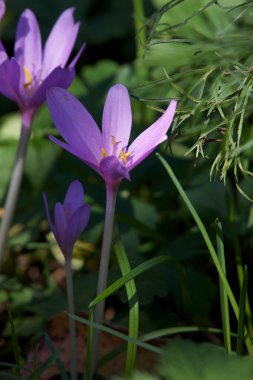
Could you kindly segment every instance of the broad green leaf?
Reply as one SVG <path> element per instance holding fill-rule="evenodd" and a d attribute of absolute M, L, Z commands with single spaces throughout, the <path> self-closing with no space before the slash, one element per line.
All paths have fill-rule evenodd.
<path fill-rule="evenodd" d="M 162 357 L 159 372 L 166 380 L 228 380 L 251 380 L 253 373 L 253 363 L 251 357 L 241 357 L 233 354 L 229 355 L 224 349 L 207 343 L 199 344 L 188 341 L 172 341 Z"/>

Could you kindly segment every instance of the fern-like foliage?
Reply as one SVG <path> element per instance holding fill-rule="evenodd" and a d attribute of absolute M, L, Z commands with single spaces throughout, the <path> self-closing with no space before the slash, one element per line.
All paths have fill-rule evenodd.
<path fill-rule="evenodd" d="M 253 108 L 252 104 L 253 42 L 252 28 L 253 24 L 253 1 L 227 0 L 173 0 L 169 1 L 159 0 L 152 0 L 157 10 L 144 26 L 148 29 L 145 53 L 142 62 L 149 74 L 149 83 L 135 89 L 137 96 L 145 100 L 155 93 L 158 100 L 167 100 L 171 98 L 179 98 L 178 120 L 174 128 L 174 134 L 188 146 L 188 153 L 195 151 L 196 156 L 208 157 L 213 160 L 210 169 L 211 177 L 216 176 L 225 181 L 228 171 L 232 172 L 238 189 L 242 192 L 240 185 L 240 179 L 242 175 L 252 175 L 250 166 L 252 162 L 253 132 L 252 124 Z"/>

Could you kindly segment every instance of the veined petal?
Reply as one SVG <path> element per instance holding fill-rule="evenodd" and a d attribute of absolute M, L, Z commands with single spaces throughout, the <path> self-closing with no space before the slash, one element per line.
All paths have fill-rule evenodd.
<path fill-rule="evenodd" d="M 66 242 L 65 233 L 67 225 L 64 209 L 61 203 L 57 202 L 55 205 L 54 212 L 54 221 L 55 223 L 54 227 L 54 231 L 53 231 L 58 244 L 60 247 L 64 255 L 66 252 Z"/>
<path fill-rule="evenodd" d="M 74 243 L 82 232 L 83 232 L 87 225 L 89 220 L 90 214 L 90 206 L 88 205 L 82 205 L 84 206 L 78 208 L 71 217 L 69 221 L 68 222 L 66 231 L 65 236 L 69 246 L 69 251 L 71 255 L 72 252 Z"/>
<path fill-rule="evenodd" d="M 84 193 L 82 185 L 78 180 L 76 180 L 72 182 L 69 187 L 67 193 L 65 197 L 64 204 L 64 208 L 67 204 L 71 205 L 71 210 L 73 211 L 84 205 Z"/>
<path fill-rule="evenodd" d="M 89 154 L 88 150 L 85 150 L 85 152 L 81 150 L 80 151 L 78 147 L 73 147 L 70 145 L 65 143 L 50 135 L 49 138 L 50 140 L 59 146 L 75 156 L 81 160 L 86 164 L 99 173 L 99 163 L 96 164 L 90 161 L 89 160 L 91 156 L 91 154 Z"/>
<path fill-rule="evenodd" d="M 130 100 L 127 88 L 121 84 L 117 84 L 109 90 L 105 103 L 103 112 L 102 127 L 102 141 L 103 147 L 109 156 L 115 154 L 114 148 L 112 142 L 118 143 L 118 152 L 123 148 L 127 146 L 129 140 L 131 129 L 132 120 L 132 116 Z"/>
<path fill-rule="evenodd" d="M 34 14 L 30 9 L 26 9 L 22 14 L 19 21 L 17 29 L 15 46 L 14 49 L 15 53 L 15 57 L 20 65 L 21 69 L 25 67 L 27 68 L 32 77 L 37 75 L 36 74 L 40 71 L 42 63 L 42 53 L 41 36 L 40 31 L 37 20 Z"/>
<path fill-rule="evenodd" d="M 102 148 L 101 141 L 102 140 L 100 131 L 95 121 L 89 113 L 76 98 L 67 91 L 60 88 L 55 87 L 48 90 L 47 94 L 47 98 L 49 110 L 56 127 L 64 139 L 72 148 L 77 150 L 77 156 L 81 153 L 85 160 L 87 160 L 94 165 L 97 166 L 102 156 L 101 149 Z"/>
<path fill-rule="evenodd" d="M 43 77 L 47 76 L 55 67 L 59 66 L 64 67 L 66 64 L 72 51 L 78 32 L 81 23 L 75 23 L 73 18 L 74 8 L 70 8 L 63 12 L 56 22 L 46 42 L 43 54 Z"/>
<path fill-rule="evenodd" d="M 32 105 L 37 107 L 43 103 L 45 101 L 46 97 L 46 93 L 48 89 L 54 86 L 58 86 L 64 88 L 68 88 L 72 82 L 74 78 L 75 74 L 75 70 L 72 68 L 62 68 L 58 67 L 53 70 L 43 82 L 39 87 L 35 94 L 33 96 L 30 101 Z"/>
<path fill-rule="evenodd" d="M 132 156 L 132 160 L 129 160 L 127 167 L 129 171 L 133 169 L 136 166 L 150 154 L 156 147 L 158 145 L 167 139 L 166 133 L 169 128 L 174 116 L 176 109 L 177 102 L 174 100 L 172 100 L 169 106 L 161 117 L 154 123 L 137 137 L 129 147 L 127 152 L 130 152 Z"/>
<path fill-rule="evenodd" d="M 20 68 L 15 58 L 10 58 L 12 59 L 7 59 L 1 64 L 0 65 L 0 93 L 1 93 L 8 98 L 18 103 L 20 107 L 23 105 L 22 96 L 20 93 Z"/>

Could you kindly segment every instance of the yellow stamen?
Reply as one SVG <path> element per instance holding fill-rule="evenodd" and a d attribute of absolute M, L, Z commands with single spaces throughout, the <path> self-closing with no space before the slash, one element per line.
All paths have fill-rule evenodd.
<path fill-rule="evenodd" d="M 107 155 L 106 150 L 103 148 L 101 149 L 103 157 L 106 157 Z"/>
<path fill-rule="evenodd" d="M 113 146 L 115 143 L 115 141 L 114 136 L 111 136 L 111 142 Z"/>
<path fill-rule="evenodd" d="M 32 83 L 32 77 L 27 67 L 25 65 L 23 68 L 27 82 L 23 85 L 26 90 Z"/>
<path fill-rule="evenodd" d="M 127 157 L 128 157 L 132 154 L 128 152 L 129 153 L 125 153 L 124 150 L 121 150 L 121 154 L 119 158 L 120 160 L 121 158 L 124 162 L 125 165 L 127 162 Z"/>

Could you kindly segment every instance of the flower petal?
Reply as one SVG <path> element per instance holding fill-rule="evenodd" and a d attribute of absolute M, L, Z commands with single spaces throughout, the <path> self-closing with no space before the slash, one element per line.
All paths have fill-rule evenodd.
<path fill-rule="evenodd" d="M 82 185 L 78 180 L 74 180 L 70 185 L 66 194 L 63 206 L 65 207 L 67 204 L 72 206 L 71 207 L 72 212 L 73 212 L 79 208 L 84 205 L 84 193 Z"/>
<path fill-rule="evenodd" d="M 167 139 L 166 133 L 169 128 L 174 116 L 176 109 L 177 102 L 174 100 L 172 100 L 169 106 L 161 117 L 154 123 L 137 137 L 129 147 L 128 152 L 132 154 L 132 159 L 129 160 L 127 166 L 128 170 L 130 171 L 149 155 L 156 147 L 158 145 Z"/>
<path fill-rule="evenodd" d="M 0 42 L 0 64 L 3 63 L 7 58 L 8 60 L 8 56 L 6 51 L 1 41 Z"/>
<path fill-rule="evenodd" d="M 118 183 L 124 178 L 130 180 L 129 174 L 127 168 L 119 162 L 119 160 L 114 156 L 109 156 L 104 158 L 103 158 L 100 163 L 100 170 L 101 174 L 106 182 L 110 184 Z"/>
<path fill-rule="evenodd" d="M 102 156 L 101 147 L 101 141 L 102 139 L 100 131 L 96 123 L 90 114 L 76 98 L 67 91 L 63 89 L 54 87 L 48 90 L 47 94 L 47 98 L 49 110 L 56 127 L 65 141 L 67 141 L 74 151 L 76 149 L 78 156 L 82 152 L 83 159 L 87 160 L 95 166 L 97 166 Z"/>
<path fill-rule="evenodd" d="M 41 70 L 42 60 L 42 51 L 40 30 L 38 24 L 37 20 L 34 14 L 30 9 L 26 9 L 22 14 L 19 21 L 17 29 L 15 46 L 14 49 L 15 53 L 15 57 L 20 65 L 21 69 L 26 67 L 33 78 Z M 24 83 L 26 79 L 24 72 Z"/>
<path fill-rule="evenodd" d="M 65 235 L 65 233 L 67 225 L 64 209 L 61 203 L 57 202 L 55 205 L 54 212 L 54 221 L 55 223 L 53 232 L 55 236 L 55 238 L 63 253 L 65 256 L 67 249 L 67 245 Z"/>
<path fill-rule="evenodd" d="M 6 5 L 4 0 L 0 0 L 0 20 L 2 19 L 5 13 L 6 9 Z"/>
<path fill-rule="evenodd" d="M 80 25 L 80 23 L 74 23 L 73 12 L 74 14 L 74 8 L 70 8 L 63 12 L 56 22 L 46 42 L 43 55 L 43 77 L 46 77 L 55 67 L 59 66 L 64 67 L 71 53 L 77 36 Z"/>
<path fill-rule="evenodd" d="M 0 65 L 0 93 L 1 93 L 8 98 L 16 102 L 20 105 L 21 107 L 23 103 L 19 88 L 20 82 L 20 68 L 15 58 L 10 58 L 12 59 L 7 59 L 1 64 Z"/>
<path fill-rule="evenodd" d="M 75 70 L 72 68 L 62 68 L 58 67 L 53 70 L 43 82 L 39 87 L 38 89 L 32 98 L 31 97 L 30 103 L 34 106 L 38 107 L 39 106 L 45 101 L 46 97 L 46 93 L 48 89 L 54 86 L 58 86 L 64 88 L 68 88 L 72 82 L 74 78 L 75 74 Z"/>
<path fill-rule="evenodd" d="M 127 88 L 121 84 L 117 84 L 109 90 L 105 103 L 103 112 L 102 127 L 102 140 L 103 146 L 108 156 L 116 154 L 114 150 L 113 151 L 112 136 L 115 143 L 119 142 L 118 147 L 118 153 L 120 153 L 120 150 L 128 145 L 131 129 L 132 120 L 132 116 L 130 100 Z"/>
<path fill-rule="evenodd" d="M 81 55 L 86 47 L 87 44 L 85 43 L 87 42 L 83 43 L 81 47 L 78 52 L 74 58 L 68 66 L 68 67 L 73 68 L 74 68 Z"/>
<path fill-rule="evenodd" d="M 89 160 L 91 156 L 88 152 L 89 151 L 83 151 L 78 148 L 72 146 L 61 141 L 54 137 L 55 136 L 50 135 L 49 138 L 50 140 L 59 146 L 75 156 L 81 160 L 86 164 L 99 173 L 100 173 L 98 164 L 93 163 L 89 161 Z"/>
<path fill-rule="evenodd" d="M 46 193 L 44 191 L 43 193 L 43 197 L 46 213 L 49 225 L 52 232 L 54 233 L 54 226 L 51 220 L 49 209 Z"/>
<path fill-rule="evenodd" d="M 88 205 L 82 205 L 84 206 L 78 208 L 71 217 L 69 221 L 68 222 L 66 232 L 65 234 L 68 245 L 69 254 L 71 255 L 73 248 L 75 242 L 79 236 L 85 229 L 88 223 L 90 215 L 90 206 Z"/>

